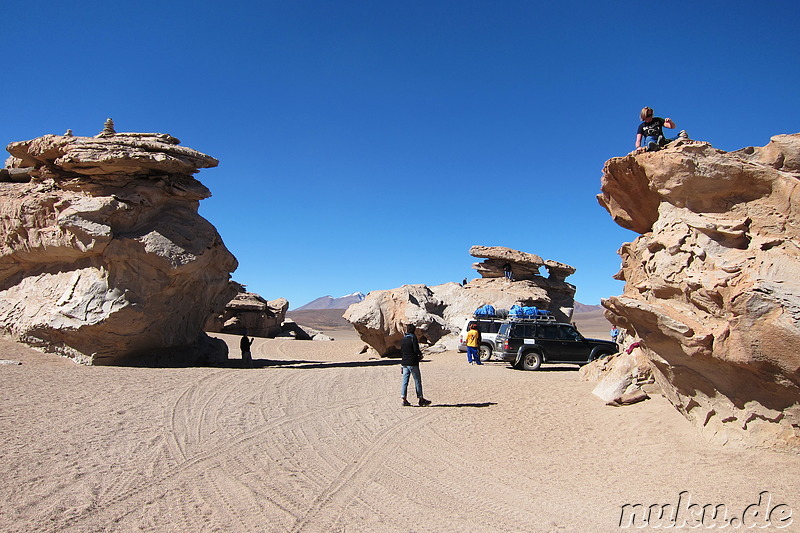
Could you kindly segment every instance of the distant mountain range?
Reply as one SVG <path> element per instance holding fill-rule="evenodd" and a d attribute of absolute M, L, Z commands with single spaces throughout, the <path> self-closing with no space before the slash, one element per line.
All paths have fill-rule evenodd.
<path fill-rule="evenodd" d="M 360 302 L 366 297 L 362 292 L 357 292 L 337 298 L 334 298 L 328 295 L 316 299 L 294 310 L 296 311 L 309 310 L 338 309 L 346 309 L 352 304 Z"/>
<path fill-rule="evenodd" d="M 597 312 L 602 313 L 605 309 L 600 305 L 591 305 L 583 304 L 579 302 L 575 301 L 574 304 L 574 309 L 575 313 L 586 313 Z"/>

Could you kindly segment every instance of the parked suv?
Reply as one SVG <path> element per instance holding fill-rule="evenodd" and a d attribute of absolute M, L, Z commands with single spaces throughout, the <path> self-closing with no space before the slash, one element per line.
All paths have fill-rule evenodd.
<path fill-rule="evenodd" d="M 495 339 L 495 357 L 510 362 L 515 369 L 536 370 L 543 363 L 564 363 L 585 364 L 594 360 L 617 352 L 618 348 L 615 342 L 584 338 L 572 324 L 556 322 L 553 316 L 525 319 L 510 319 L 501 325 Z"/>
<path fill-rule="evenodd" d="M 493 317 L 494 318 L 485 318 L 479 317 L 466 320 L 460 334 L 458 350 L 461 352 L 466 352 L 466 336 L 472 324 L 477 324 L 478 328 L 481 333 L 481 344 L 479 348 L 479 356 L 481 361 L 485 362 L 489 360 L 496 349 L 496 336 L 501 327 L 506 321 L 505 319 Z"/>

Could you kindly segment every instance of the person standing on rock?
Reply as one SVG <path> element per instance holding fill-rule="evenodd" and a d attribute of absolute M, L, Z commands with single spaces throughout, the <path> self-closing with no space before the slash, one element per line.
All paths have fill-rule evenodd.
<path fill-rule="evenodd" d="M 466 336 L 467 356 L 469 364 L 473 364 L 482 365 L 479 354 L 479 349 L 481 341 L 481 334 L 477 324 L 472 324 Z"/>
<path fill-rule="evenodd" d="M 504 273 L 505 278 L 509 280 L 509 281 L 513 281 L 513 272 L 510 263 L 506 262 L 503 267 Z"/>
<path fill-rule="evenodd" d="M 418 401 L 418 405 L 422 407 L 430 405 L 431 401 L 424 398 L 419 364 L 423 357 L 415 331 L 416 327 L 412 324 L 408 324 L 406 333 L 401 341 L 401 365 L 402 373 L 401 396 L 403 406 L 411 406 L 407 399 L 407 391 L 410 374 L 413 377 L 415 384 L 415 390 Z"/>
<path fill-rule="evenodd" d="M 653 109 L 649 107 L 644 107 L 639 114 L 642 121 L 638 127 L 635 146 L 637 150 L 655 151 L 666 145 L 670 141 L 664 137 L 662 127 L 672 129 L 676 128 L 674 122 L 669 118 L 655 117 Z"/>
<path fill-rule="evenodd" d="M 245 329 L 244 333 L 240 341 L 240 348 L 243 362 L 247 368 L 253 368 L 253 364 L 252 357 L 250 349 L 254 339 L 249 339 L 247 335 L 247 330 Z"/>

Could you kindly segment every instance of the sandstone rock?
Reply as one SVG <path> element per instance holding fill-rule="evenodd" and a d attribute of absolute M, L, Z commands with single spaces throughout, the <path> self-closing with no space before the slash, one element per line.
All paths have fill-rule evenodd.
<path fill-rule="evenodd" d="M 203 168 L 215 167 L 219 162 L 212 157 L 179 145 L 180 141 L 170 135 L 142 133 L 119 133 L 101 138 L 91 137 L 48 135 L 31 140 L 11 143 L 7 148 L 8 152 L 16 158 L 13 168 L 34 167 L 39 178 L 58 177 L 63 179 L 75 176 L 93 176 L 93 182 L 120 184 L 144 177 L 155 177 L 172 174 L 188 176 Z"/>
<path fill-rule="evenodd" d="M 617 278 L 626 281 L 624 295 L 603 300 L 610 320 L 638 337 L 653 366 L 656 381 L 673 404 L 716 443 L 737 444 L 800 452 L 800 354 L 793 348 L 800 343 L 800 191 L 800 134 L 775 136 L 764 148 L 750 148 L 728 153 L 695 141 L 675 141 L 661 151 L 614 158 L 605 164 L 599 201 L 619 224 L 642 235 L 620 249 L 623 265 Z"/>
<path fill-rule="evenodd" d="M 201 168 L 217 165 L 215 159 L 178 144 L 178 139 L 162 134 L 121 133 L 102 138 L 48 135 L 32 140 L 10 144 L 7 165 L 14 169 L 26 168 L 30 183 L 0 183 L 0 330 L 23 342 L 91 364 L 134 363 L 148 359 L 169 360 L 168 355 L 182 353 L 188 362 L 223 360 L 228 356 L 223 342 L 207 338 L 202 329 L 208 317 L 220 311 L 237 289 L 228 281 L 237 264 L 212 225 L 197 214 L 199 201 L 211 193 L 191 175 Z"/>
<path fill-rule="evenodd" d="M 480 306 L 489 303 L 498 308 L 508 309 L 515 304 L 532 306 L 551 311 L 559 320 L 570 321 L 573 312 L 575 287 L 562 279 L 575 270 L 571 267 L 554 261 L 544 261 L 540 257 L 506 248 L 473 246 L 469 251 L 473 256 L 488 258 L 487 262 L 472 265 L 485 277 L 476 279 L 463 286 L 454 282 L 432 287 L 421 285 L 406 285 L 396 289 L 370 292 L 362 302 L 351 305 L 343 317 L 352 323 L 362 339 L 382 356 L 393 355 L 399 352 L 399 344 L 409 323 L 414 324 L 421 342 L 432 346 L 426 351 L 455 350 L 463 322 Z M 502 277 L 505 262 L 511 263 L 524 279 L 512 282 Z M 548 277 L 540 276 L 538 269 L 543 266 L 552 274 Z"/>
<path fill-rule="evenodd" d="M 485 278 L 498 278 L 504 276 L 504 266 L 507 262 L 511 267 L 514 280 L 535 280 L 543 277 L 540 268 L 545 267 L 550 279 L 562 281 L 575 272 L 575 268 L 565 264 L 550 260 L 543 260 L 540 256 L 519 251 L 504 247 L 471 246 L 470 251 L 471 255 L 478 258 L 486 258 L 482 263 L 474 263 L 473 267 Z"/>
<path fill-rule="evenodd" d="M 598 382 L 592 393 L 607 403 L 613 405 L 626 405 L 646 399 L 647 395 L 643 393 L 641 386 L 652 382 L 652 372 L 650 361 L 640 348 L 633 348 L 629 354 L 625 351 L 599 359 L 582 367 L 578 373 L 583 380 Z"/>
<path fill-rule="evenodd" d="M 267 301 L 258 294 L 247 292 L 242 285 L 236 284 L 239 292 L 226 304 L 223 313 L 210 317 L 205 326 L 205 331 L 239 335 L 243 335 L 246 331 L 249 336 L 260 337 L 274 337 L 280 334 L 290 302 L 282 298 L 271 301 Z"/>
<path fill-rule="evenodd" d="M 430 288 L 424 285 L 405 285 L 397 289 L 370 292 L 363 301 L 352 305 L 344 312 L 344 318 L 353 324 L 361 339 L 383 356 L 399 354 L 399 346 L 407 324 L 416 324 L 417 334 L 421 343 L 433 344 L 450 331 L 442 317 L 445 305 Z"/>

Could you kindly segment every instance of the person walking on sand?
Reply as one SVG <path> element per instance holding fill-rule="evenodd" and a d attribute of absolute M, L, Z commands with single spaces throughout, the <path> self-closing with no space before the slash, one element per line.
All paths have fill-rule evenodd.
<path fill-rule="evenodd" d="M 401 365 L 402 373 L 401 396 L 403 406 L 411 406 L 407 399 L 407 391 L 410 374 L 413 377 L 415 384 L 415 390 L 418 401 L 418 405 L 422 407 L 430 405 L 431 401 L 424 398 L 419 364 L 423 357 L 415 331 L 416 327 L 412 324 L 409 324 L 406 329 L 406 333 L 401 341 Z"/>
<path fill-rule="evenodd" d="M 240 348 L 243 362 L 247 368 L 253 368 L 253 363 L 250 348 L 254 340 L 255 339 L 249 339 L 247 335 L 247 331 L 246 328 L 240 341 Z"/>
<path fill-rule="evenodd" d="M 674 129 L 675 125 L 671 118 L 667 118 L 655 117 L 653 109 L 649 107 L 644 107 L 639 114 L 642 121 L 638 127 L 635 146 L 637 151 L 645 150 L 648 151 L 654 151 L 658 150 L 672 140 L 664 138 L 662 127 Z"/>
<path fill-rule="evenodd" d="M 473 364 L 482 365 L 479 354 L 479 349 L 481 341 L 481 334 L 477 324 L 472 324 L 466 336 L 467 356 L 469 364 Z"/>

